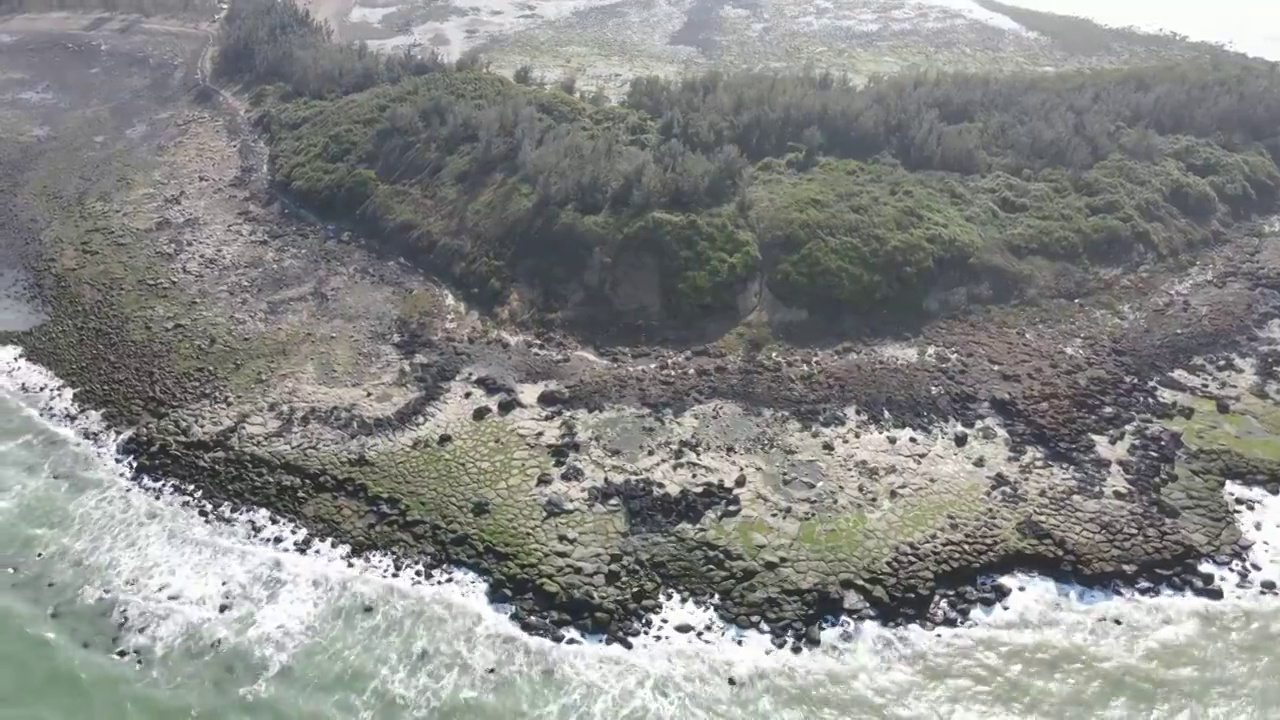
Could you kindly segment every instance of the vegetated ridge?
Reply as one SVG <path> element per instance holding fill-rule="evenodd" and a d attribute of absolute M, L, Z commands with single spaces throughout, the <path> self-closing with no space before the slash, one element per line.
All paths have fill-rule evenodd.
<path fill-rule="evenodd" d="M 328 29 L 291 3 L 239 0 L 228 15 L 217 70 L 221 77 L 257 85 L 279 185 L 293 197 L 332 218 L 355 220 L 491 307 L 517 300 L 543 311 L 603 308 L 605 316 L 683 321 L 749 311 L 755 278 L 783 303 L 826 317 L 864 316 L 891 306 L 896 314 L 930 312 L 973 301 L 1005 301 L 1030 294 L 1080 291 L 1091 269 L 1171 257 L 1210 241 L 1232 225 L 1275 209 L 1280 181 L 1275 159 L 1280 147 L 1280 74 L 1274 64 L 1215 51 L 1198 60 L 1134 68 L 1009 75 L 928 71 L 873 79 L 863 87 L 830 73 L 712 72 L 683 80 L 636 77 L 622 102 L 534 82 L 527 68 L 511 79 L 486 71 L 474 58 L 452 63 L 332 43 Z M 947 299 L 934 291 L 958 289 Z"/>

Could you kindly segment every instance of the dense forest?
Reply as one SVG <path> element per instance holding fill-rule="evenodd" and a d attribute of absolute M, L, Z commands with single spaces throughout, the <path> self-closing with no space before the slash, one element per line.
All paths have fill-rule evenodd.
<path fill-rule="evenodd" d="M 507 79 L 469 59 L 451 63 L 334 44 L 326 28 L 288 2 L 236 0 L 229 14 L 216 70 L 225 78 L 257 87 L 278 181 L 289 194 L 323 212 L 356 221 L 486 302 L 501 303 L 517 285 L 545 307 L 631 305 L 619 296 L 646 268 L 658 277 L 660 304 L 641 304 L 641 310 L 680 320 L 733 309 L 740 291 L 756 276 L 782 301 L 825 315 L 859 314 L 890 307 L 917 310 L 927 292 L 942 282 L 984 286 L 996 300 L 1034 292 L 1046 265 L 1083 269 L 1168 257 L 1209 241 L 1234 223 L 1275 209 L 1280 198 L 1280 70 L 1273 64 L 1218 52 L 1178 63 L 1136 68 L 1011 75 L 923 72 L 876 78 L 858 86 L 835 74 L 710 73 L 685 79 L 636 78 L 621 102 L 535 83 L 527 70 Z"/>

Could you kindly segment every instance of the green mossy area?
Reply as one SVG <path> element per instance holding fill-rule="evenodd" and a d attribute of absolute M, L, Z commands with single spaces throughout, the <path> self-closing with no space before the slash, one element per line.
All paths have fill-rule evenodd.
<path fill-rule="evenodd" d="M 1188 419 L 1179 418 L 1169 424 L 1181 431 L 1183 443 L 1198 451 L 1227 450 L 1261 460 L 1280 462 L 1280 408 L 1275 402 L 1246 395 L 1233 404 L 1230 412 L 1218 413 L 1213 399 L 1190 396 L 1182 401 L 1194 409 L 1194 415 Z"/>
<path fill-rule="evenodd" d="M 278 181 L 288 193 L 329 217 L 356 221 L 398 251 L 417 259 L 480 301 L 500 305 L 518 283 L 546 311 L 584 305 L 609 308 L 610 286 L 634 267 L 635 252 L 647 253 L 659 271 L 663 315 L 678 320 L 731 311 L 748 281 L 758 276 L 786 303 L 828 316 L 859 315 L 891 308 L 913 313 L 939 285 L 986 288 L 984 299 L 1009 300 L 1041 291 L 1046 267 L 1088 270 L 1174 256 L 1212 240 L 1234 224 L 1275 209 L 1280 196 L 1280 73 L 1275 65 L 1215 50 L 1198 59 L 1141 67 L 1014 75 L 927 72 L 876 78 L 859 87 L 834 74 L 711 73 L 686 79 L 637 78 L 618 104 L 596 95 L 513 81 L 467 60 L 451 63 L 333 44 L 327 29 L 289 3 L 235 0 L 216 65 L 222 77 L 256 86 Z"/>
<path fill-rule="evenodd" d="M 1186 395 L 1181 401 L 1193 409 L 1195 413 L 1189 418 L 1177 418 L 1168 424 L 1180 432 L 1188 451 L 1188 468 L 1199 474 L 1256 485 L 1270 485 L 1280 482 L 1280 407 L 1272 400 L 1258 398 L 1247 394 L 1231 404 L 1230 412 L 1219 412 L 1213 399 Z"/>

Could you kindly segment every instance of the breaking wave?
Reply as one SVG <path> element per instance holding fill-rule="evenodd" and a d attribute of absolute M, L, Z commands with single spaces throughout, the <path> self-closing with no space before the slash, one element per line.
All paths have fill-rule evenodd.
<path fill-rule="evenodd" d="M 357 558 L 329 542 L 299 543 L 306 531 L 261 512 L 224 513 L 157 487 L 140 489 L 97 415 L 76 407 L 72 391 L 13 347 L 0 346 L 0 559 L 13 581 L 0 587 L 0 600 L 22 606 L 26 633 L 48 639 L 59 661 L 110 679 L 125 672 L 147 701 L 234 717 L 431 718 L 755 718 L 1126 716 L 1141 714 L 1246 717 L 1280 705 L 1270 649 L 1280 627 L 1280 602 L 1255 588 L 1237 588 L 1230 569 L 1213 567 L 1228 595 L 1218 602 L 1172 593 L 1153 598 L 1119 595 L 1015 575 L 1000 579 L 1015 590 L 1003 605 L 978 614 L 975 627 L 931 631 L 844 622 L 825 631 L 822 647 L 802 654 L 773 650 L 766 637 L 726 627 L 705 610 L 671 597 L 660 617 L 662 639 L 642 638 L 633 651 L 589 641 L 569 647 L 526 636 L 486 600 L 483 580 L 467 572 L 396 571 L 387 558 Z M 1280 498 L 1234 485 L 1258 578 L 1280 579 Z M 687 622 L 695 632 L 674 631 Z"/>

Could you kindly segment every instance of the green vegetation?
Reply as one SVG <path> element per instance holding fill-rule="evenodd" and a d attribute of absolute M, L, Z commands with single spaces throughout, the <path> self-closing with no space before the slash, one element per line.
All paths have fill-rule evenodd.
<path fill-rule="evenodd" d="M 321 212 L 356 221 L 482 300 L 501 304 L 515 286 L 542 308 L 611 307 L 614 289 L 645 268 L 657 268 L 663 316 L 688 319 L 734 310 L 737 294 L 758 274 L 782 300 L 824 315 L 857 314 L 890 308 L 913 312 L 939 282 L 991 285 L 1003 300 L 1037 291 L 1037 269 L 1057 262 L 1083 270 L 1171 256 L 1210 241 L 1234 223 L 1274 209 L 1280 198 L 1280 74 L 1275 65 L 1215 51 L 1198 60 L 1141 68 L 999 76 L 934 72 L 875 78 L 860 88 L 829 72 L 789 75 L 714 72 L 680 81 L 638 77 L 620 105 L 538 84 L 527 70 L 515 81 L 489 72 L 470 59 L 449 65 L 434 57 L 384 56 L 330 42 L 328 30 L 289 3 L 237 0 L 229 16 L 217 70 L 226 78 L 258 86 L 278 180 L 286 191 Z"/>
<path fill-rule="evenodd" d="M 1252 460 L 1280 462 L 1280 408 L 1273 402 L 1245 395 L 1233 405 L 1230 413 L 1217 412 L 1215 400 L 1201 397 L 1187 396 L 1180 398 L 1180 402 L 1194 408 L 1195 412 L 1191 418 L 1175 418 L 1168 422 L 1169 426 L 1180 431 L 1184 443 L 1194 451 L 1211 452 L 1226 451 Z"/>

